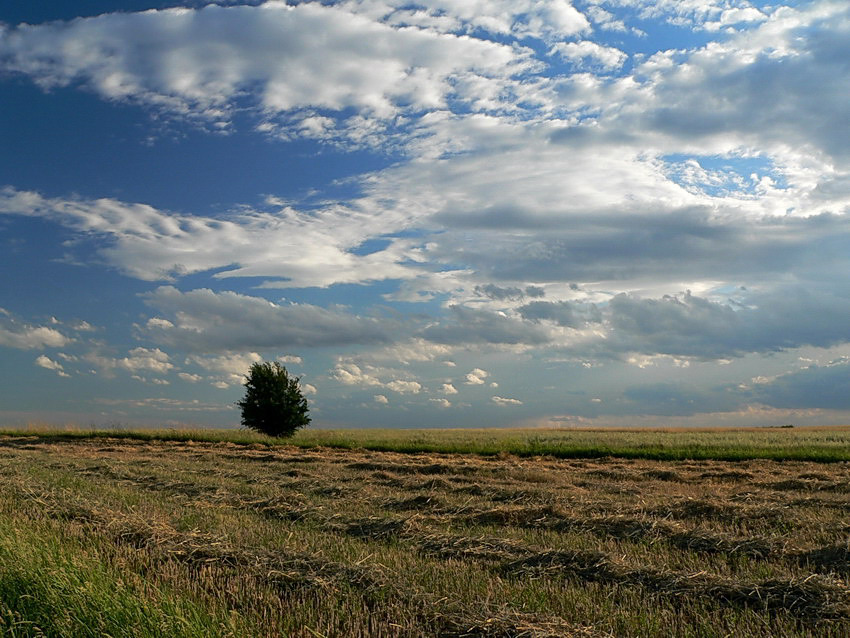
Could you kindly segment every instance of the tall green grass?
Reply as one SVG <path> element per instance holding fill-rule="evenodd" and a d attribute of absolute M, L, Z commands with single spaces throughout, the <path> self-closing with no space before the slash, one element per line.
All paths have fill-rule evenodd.
<path fill-rule="evenodd" d="M 151 582 L 129 582 L 113 568 L 106 567 L 78 544 L 45 527 L 0 518 L 0 635 L 11 638 L 36 637 L 59 638 L 100 638 L 107 635 L 116 638 L 158 638 L 162 636 L 201 638 L 233 635 L 225 629 L 225 620 L 216 618 L 194 602 L 170 591 L 159 589 Z"/>
<path fill-rule="evenodd" d="M 187 442 L 193 441 L 231 443 L 241 445 L 293 445 L 306 448 L 321 447 L 414 453 L 453 453 L 487 455 L 510 454 L 521 456 L 550 456 L 558 458 L 594 458 L 613 457 L 654 460 L 710 460 L 741 461 L 759 459 L 827 462 L 850 461 L 850 427 L 842 427 L 693 430 L 527 429 L 381 429 L 335 430 L 309 429 L 300 431 L 293 438 L 279 439 L 243 430 L 128 430 L 122 429 L 56 430 L 48 429 L 0 430 L 0 436 L 32 436 L 44 439 L 67 440 L 86 438 L 110 438 L 147 441 L 153 440 Z"/>

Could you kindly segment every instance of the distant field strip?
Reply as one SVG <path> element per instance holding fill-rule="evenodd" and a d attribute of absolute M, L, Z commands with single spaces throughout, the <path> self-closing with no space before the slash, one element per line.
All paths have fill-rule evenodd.
<path fill-rule="evenodd" d="M 86 636 L 74 617 L 105 617 L 90 635 L 145 636 L 174 626 L 173 635 L 220 636 L 600 637 L 609 636 L 850 636 L 850 464 L 842 462 L 595 459 L 528 458 L 506 454 L 489 456 L 383 452 L 243 443 L 90 438 L 15 437 L 0 438 L 0 474 L 6 487 L 0 498 L 0 566 L 18 564 L 14 580 L 0 568 L 0 634 L 6 636 Z M 14 540 L 23 532 L 71 562 L 52 568 L 66 575 L 84 567 L 105 584 L 98 604 L 115 612 L 99 615 L 90 609 L 54 618 L 25 602 L 35 595 L 86 604 L 71 588 L 53 591 L 51 581 L 36 581 L 40 562 Z M 144 600 L 142 612 L 120 597 L 126 591 Z"/>
<path fill-rule="evenodd" d="M 284 444 L 307 448 L 325 447 L 411 453 L 429 453 L 495 455 L 506 453 L 518 456 L 551 456 L 557 458 L 603 458 L 612 457 L 653 460 L 721 460 L 732 461 L 764 459 L 827 462 L 850 461 L 850 426 L 788 428 L 629 430 L 599 429 L 385 429 L 339 430 L 306 429 L 299 432 Z M 245 445 L 259 444 L 274 447 L 283 444 L 281 440 L 241 430 L 136 430 L 122 429 L 104 430 L 27 428 L 0 430 L 0 435 L 16 436 L 22 433 L 48 440 L 73 440 L 90 438 L 185 442 L 227 442 Z"/>

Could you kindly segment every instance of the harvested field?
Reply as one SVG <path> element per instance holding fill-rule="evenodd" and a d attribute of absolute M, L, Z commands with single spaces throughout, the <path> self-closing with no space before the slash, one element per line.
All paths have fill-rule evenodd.
<path fill-rule="evenodd" d="M 207 442 L 100 439 L 59 440 L 21 436 L 0 438 L 0 469 L 6 488 L 0 495 L 0 636 L 112 636 L 537 637 L 673 636 L 842 637 L 850 636 L 850 462 L 585 459 L 388 452 Z"/>

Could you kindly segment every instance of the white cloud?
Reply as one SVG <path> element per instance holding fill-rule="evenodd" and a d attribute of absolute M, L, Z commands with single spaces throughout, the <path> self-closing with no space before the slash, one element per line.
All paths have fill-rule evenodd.
<path fill-rule="evenodd" d="M 734 25 L 740 25 L 742 22 L 748 24 L 766 21 L 769 17 L 754 7 L 735 7 L 722 11 L 718 20 L 704 23 L 703 26 L 706 30 L 716 30 Z"/>
<path fill-rule="evenodd" d="M 465 375 L 465 383 L 468 385 L 482 385 L 486 382 L 484 380 L 489 376 L 489 372 L 479 368 L 475 368 L 470 372 Z"/>
<path fill-rule="evenodd" d="M 331 374 L 333 378 L 344 385 L 348 385 L 364 387 L 381 387 L 402 394 L 419 394 L 423 386 L 417 381 L 396 378 L 398 371 L 390 369 L 376 367 L 365 363 L 359 364 L 352 361 L 341 360 L 337 363 Z M 390 378 L 386 381 L 381 379 Z"/>
<path fill-rule="evenodd" d="M 183 372 L 179 372 L 177 376 L 181 379 L 190 383 L 196 383 L 202 380 L 204 378 L 200 375 Z"/>
<path fill-rule="evenodd" d="M 7 28 L 0 44 L 0 57 L 5 71 L 25 74 L 45 88 L 81 83 L 108 100 L 135 100 L 175 115 L 186 115 L 226 126 L 237 101 L 246 98 L 269 116 L 314 107 L 340 113 L 350 107 L 368 118 L 388 121 L 404 112 L 443 107 L 451 97 L 474 105 L 462 88 L 467 77 L 498 86 L 528 65 L 528 51 L 490 41 L 416 28 L 397 28 L 375 20 L 355 5 L 335 6 L 307 3 L 294 6 L 274 1 L 258 6 L 208 6 L 198 9 L 179 8 L 132 13 L 114 13 L 66 22 Z M 563 0 L 537 3 L 524 28 L 529 33 L 573 31 L 584 27 L 582 16 Z M 329 127 L 328 118 L 296 117 L 297 125 L 286 134 L 322 135 Z M 480 20 L 473 9 L 469 17 Z M 353 124 L 339 122 L 341 129 Z"/>
<path fill-rule="evenodd" d="M 197 412 L 208 412 L 229 411 L 234 407 L 230 404 L 206 403 L 196 399 L 187 400 L 159 397 L 150 397 L 141 399 L 123 399 L 105 398 L 97 399 L 96 403 L 107 406 L 126 407 L 148 409 L 152 409 L 160 411 Z"/>
<path fill-rule="evenodd" d="M 441 408 L 448 408 L 452 405 L 450 401 L 444 398 L 430 398 L 429 401 L 434 404 Z"/>
<path fill-rule="evenodd" d="M 348 362 L 340 362 L 335 367 L 332 374 L 336 380 L 345 385 L 374 386 L 382 386 L 384 385 L 377 377 L 362 369 L 356 364 Z"/>
<path fill-rule="evenodd" d="M 550 341 L 551 337 L 547 329 L 543 326 L 521 321 L 502 312 L 492 312 L 459 305 L 451 305 L 448 317 L 432 324 L 424 329 L 421 334 L 426 338 L 437 343 L 457 345 L 478 343 L 499 344 L 540 344 Z"/>
<path fill-rule="evenodd" d="M 223 387 L 241 384 L 253 364 L 262 362 L 262 356 L 255 352 L 233 352 L 219 355 L 191 355 L 186 359 L 186 363 L 194 364 L 208 372 L 218 376 L 216 387 Z"/>
<path fill-rule="evenodd" d="M 139 347 L 129 351 L 129 356 L 116 360 L 116 366 L 132 372 L 148 371 L 163 374 L 168 372 L 175 367 L 170 362 L 169 355 L 158 348 L 151 349 Z"/>
<path fill-rule="evenodd" d="M 165 379 L 157 378 L 149 378 L 138 375 L 132 375 L 131 378 L 140 382 L 155 385 L 170 385 L 170 381 Z"/>
<path fill-rule="evenodd" d="M 394 321 L 362 317 L 350 314 L 343 309 L 327 309 L 308 304 L 293 304 L 279 305 L 258 297 L 253 297 L 230 292 L 219 293 L 204 289 L 182 292 L 171 286 L 163 286 L 145 295 L 146 303 L 161 311 L 174 315 L 172 326 L 163 325 L 147 326 L 146 333 L 150 338 L 160 343 L 178 346 L 184 350 L 206 352 L 258 349 L 381 343 L 389 341 L 396 327 Z"/>
<path fill-rule="evenodd" d="M 498 405 L 503 407 L 508 406 L 522 405 L 524 403 L 518 399 L 512 398 L 506 398 L 498 396 L 494 396 L 490 399 Z"/>
<path fill-rule="evenodd" d="M 396 379 L 384 385 L 385 387 L 395 392 L 402 394 L 418 394 L 422 388 L 421 384 L 415 381 L 409 381 Z"/>
<path fill-rule="evenodd" d="M 0 324 L 0 346 L 22 349 L 32 349 L 55 348 L 63 347 L 73 341 L 55 329 L 44 326 L 34 326 L 21 323 L 11 318 L 10 314 L 4 313 L 9 318 Z"/>
<path fill-rule="evenodd" d="M 453 349 L 449 346 L 429 342 L 421 338 L 403 340 L 370 353 L 369 357 L 371 361 L 399 363 L 406 365 L 416 363 L 432 361 L 440 357 L 450 354 Z"/>
<path fill-rule="evenodd" d="M 594 42 L 585 40 L 578 42 L 559 42 L 551 49 L 550 54 L 555 54 L 578 65 L 591 67 L 598 66 L 605 70 L 615 70 L 620 68 L 628 58 L 627 54 L 617 48 L 600 45 Z"/>
<path fill-rule="evenodd" d="M 285 355 L 277 357 L 277 360 L 282 363 L 297 364 L 302 364 L 303 360 L 300 356 L 292 355 Z"/>
<path fill-rule="evenodd" d="M 612 13 L 596 5 L 591 5 L 586 8 L 586 14 L 596 25 L 605 30 L 625 32 L 629 30 L 623 20 L 619 19 Z M 640 32 L 639 30 L 634 30 Z"/>
<path fill-rule="evenodd" d="M 404 0 L 349 0 L 343 4 L 351 10 L 394 25 L 416 25 L 442 32 L 467 32 L 478 30 L 501 35 L 514 35 L 520 37 L 555 38 L 572 35 L 585 31 L 590 26 L 585 18 L 568 0 L 467 0 L 460 2 L 453 0 L 418 0 L 411 2 Z"/>
<path fill-rule="evenodd" d="M 444 383 L 441 387 L 441 392 L 447 395 L 459 394 L 457 390 L 452 383 Z"/>
<path fill-rule="evenodd" d="M 60 377 L 69 377 L 70 375 L 65 372 L 63 366 L 58 362 L 52 360 L 45 355 L 41 355 L 34 360 L 36 365 L 46 369 L 55 371 Z"/>
<path fill-rule="evenodd" d="M 146 327 L 153 330 L 162 329 L 168 330 L 174 328 L 174 324 L 170 321 L 163 318 L 154 317 L 148 319 L 146 323 Z"/>
<path fill-rule="evenodd" d="M 314 385 L 307 383 L 301 383 L 301 389 L 303 394 L 307 396 L 313 395 L 317 395 L 318 389 Z"/>
<path fill-rule="evenodd" d="M 286 287 L 326 286 L 336 283 L 358 283 L 389 278 L 405 278 L 416 272 L 415 266 L 403 266 L 398 263 L 407 260 L 411 241 L 402 239 L 394 240 L 384 249 L 363 256 L 350 252 L 369 238 L 406 226 L 401 214 L 375 215 L 370 211 L 332 206 L 321 211 L 299 212 L 286 205 L 270 212 L 243 210 L 225 220 L 168 213 L 143 204 L 134 204 L 111 200 L 48 199 L 35 192 L 27 192 L 5 187 L 0 190 L 0 213 L 45 217 L 85 234 L 104 236 L 109 242 L 100 252 L 102 257 L 124 273 L 142 280 L 157 281 L 224 266 L 232 266 L 216 274 L 217 278 L 251 276 L 268 277 L 267 287 L 281 287 L 280 279 L 284 279 Z M 152 318 L 151 328 L 167 328 L 167 318 Z"/>
<path fill-rule="evenodd" d="M 374 401 L 377 403 L 387 405 L 389 402 L 386 396 L 382 395 L 374 395 Z"/>

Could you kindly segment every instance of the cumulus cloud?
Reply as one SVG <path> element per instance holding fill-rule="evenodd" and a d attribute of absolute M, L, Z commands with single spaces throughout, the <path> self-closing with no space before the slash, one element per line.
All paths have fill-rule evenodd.
<path fill-rule="evenodd" d="M 560 326 L 574 328 L 582 327 L 588 323 L 600 323 L 602 319 L 602 314 L 596 304 L 579 304 L 568 301 L 552 302 L 535 301 L 518 308 L 518 312 L 524 319 L 532 321 L 549 320 Z"/>
<path fill-rule="evenodd" d="M 518 399 L 512 398 L 508 398 L 497 396 L 491 397 L 491 401 L 502 407 L 511 406 L 516 406 L 521 405 L 524 403 Z"/>
<path fill-rule="evenodd" d="M 750 400 L 778 408 L 815 408 L 841 410 L 850 410 L 850 359 L 845 357 L 830 362 L 824 365 L 813 365 L 777 376 L 772 379 L 761 380 L 750 388 L 741 390 L 741 394 Z"/>
<path fill-rule="evenodd" d="M 385 384 L 385 387 L 395 392 L 402 394 L 418 394 L 422 388 L 421 384 L 415 381 L 411 381 L 395 379 Z"/>
<path fill-rule="evenodd" d="M 145 331 L 148 337 L 160 343 L 177 346 L 184 350 L 204 352 L 358 344 L 379 344 L 389 341 L 396 327 L 393 321 L 362 317 L 348 313 L 342 309 L 327 309 L 308 304 L 279 305 L 260 298 L 229 292 L 217 293 L 205 288 L 183 293 L 172 286 L 163 286 L 145 295 L 145 301 L 159 311 L 174 315 L 173 328 L 164 325 L 146 326 Z"/>
<path fill-rule="evenodd" d="M 545 296 L 545 290 L 537 286 L 527 286 L 523 289 L 515 286 L 507 287 L 501 287 L 494 284 L 488 284 L 484 285 L 476 285 L 474 289 L 474 293 L 496 301 L 511 301 L 524 299 L 526 296 L 535 298 Z"/>
<path fill-rule="evenodd" d="M 218 377 L 216 387 L 225 387 L 231 385 L 241 384 L 253 364 L 262 362 L 262 356 L 256 352 L 231 352 L 219 355 L 190 355 L 186 360 L 186 364 L 193 364 Z"/>
<path fill-rule="evenodd" d="M 727 411 L 739 408 L 742 402 L 736 397 L 724 397 L 722 393 L 705 390 L 688 384 L 673 382 L 662 382 L 658 383 L 635 385 L 625 390 L 623 397 L 627 405 L 623 406 L 625 413 L 661 415 L 666 416 L 688 416 L 704 412 Z"/>
<path fill-rule="evenodd" d="M 50 370 L 54 371 L 61 377 L 69 377 L 70 375 L 65 372 L 63 367 L 60 363 L 50 359 L 50 358 L 45 355 L 41 355 L 35 359 L 35 365 Z"/>
<path fill-rule="evenodd" d="M 69 344 L 72 340 L 53 327 L 37 326 L 22 322 L 13 316 L 10 312 L 4 310 L 0 315 L 0 346 L 24 350 L 31 349 L 58 348 Z"/>
<path fill-rule="evenodd" d="M 386 405 L 389 403 L 388 398 L 384 395 L 374 395 L 373 399 L 375 403 Z"/>
<path fill-rule="evenodd" d="M 401 394 L 419 394 L 423 388 L 420 382 L 410 379 L 398 378 L 398 370 L 378 367 L 363 363 L 359 364 L 349 360 L 342 360 L 337 363 L 331 373 L 333 378 L 344 385 L 367 387 L 380 387 Z"/>
<path fill-rule="evenodd" d="M 458 390 L 454 386 L 452 383 L 443 383 L 441 387 L 441 392 L 447 395 L 457 394 Z"/>
<path fill-rule="evenodd" d="M 336 364 L 332 374 L 337 381 L 345 385 L 374 386 L 383 386 L 383 382 L 376 376 L 368 370 L 364 370 L 357 364 L 350 362 L 341 362 Z"/>
<path fill-rule="evenodd" d="M 528 54 L 517 48 L 486 40 L 410 27 L 400 29 L 374 19 L 354 5 L 326 6 L 318 3 L 288 4 L 274 1 L 258 6 L 207 6 L 197 9 L 176 8 L 135 13 L 114 13 L 71 21 L 6 28 L 0 47 L 3 71 L 25 74 L 45 88 L 80 83 L 108 100 L 136 100 L 175 115 L 186 115 L 226 126 L 237 101 L 248 98 L 257 109 L 270 115 L 314 108 L 340 112 L 350 108 L 368 117 L 386 121 L 406 111 L 443 108 L 449 99 L 461 100 L 474 108 L 477 103 L 463 91 L 469 78 L 498 85 L 528 66 Z M 566 30 L 580 24 L 582 16 L 565 2 L 541 4 L 532 20 L 540 32 L 548 23 Z M 286 132 L 295 135 L 299 127 L 311 135 L 327 130 L 326 119 L 307 114 Z M 356 118 L 340 125 L 359 128 Z"/>
<path fill-rule="evenodd" d="M 615 70 L 621 67 L 628 57 L 624 52 L 616 48 L 600 45 L 591 41 L 583 41 L 579 42 L 560 42 L 553 47 L 549 54 L 556 54 L 580 67 L 585 66 L 597 66 L 604 70 Z"/>
<path fill-rule="evenodd" d="M 465 383 L 468 385 L 482 385 L 485 383 L 485 379 L 490 376 L 488 371 L 478 368 L 476 368 L 471 371 L 465 375 Z"/>
<path fill-rule="evenodd" d="M 850 51 L 848 8 L 845 4 L 822 2 L 795 9 L 785 8 L 760 25 L 722 43 L 716 42 L 692 52 L 680 53 L 671 51 L 657 54 L 644 63 L 638 74 L 645 81 L 635 86 L 648 100 L 634 93 L 634 101 L 615 122 L 618 129 L 660 133 L 670 142 L 689 143 L 708 148 L 749 146 L 779 152 L 790 145 L 814 146 L 845 162 L 850 154 L 846 140 L 834 132 L 843 130 L 843 102 L 850 80 L 842 63 Z M 659 137 L 655 143 L 665 144 Z"/>
<path fill-rule="evenodd" d="M 449 354 L 453 351 L 452 347 L 441 344 L 431 343 L 420 337 L 416 337 L 408 339 L 404 339 L 392 344 L 373 351 L 369 353 L 369 361 L 387 363 L 399 363 L 405 365 L 431 361 Z M 409 320 L 407 324 L 413 324 Z"/>
<path fill-rule="evenodd" d="M 429 398 L 429 402 L 441 408 L 448 408 L 452 405 L 450 401 L 444 398 Z"/>
<path fill-rule="evenodd" d="M 421 333 L 424 338 L 438 343 L 455 344 L 489 343 L 494 344 L 540 344 L 551 340 L 548 332 L 540 326 L 517 320 L 502 313 L 475 309 L 453 304 L 450 308 L 450 318 L 426 327 Z"/>
<path fill-rule="evenodd" d="M 456 2 L 452 0 L 418 0 L 414 2 L 403 0 L 348 0 L 344 5 L 352 10 L 395 25 L 416 25 L 442 32 L 460 32 L 483 31 L 498 35 L 511 35 L 549 39 L 554 38 L 558 39 L 585 31 L 589 26 L 585 16 L 566 0 L 476 0 L 469 2 Z"/>
<path fill-rule="evenodd" d="M 747 303 L 742 306 L 699 298 L 687 293 L 681 297 L 668 297 L 660 299 L 638 299 L 625 295 L 615 296 L 610 303 L 610 321 L 613 339 L 634 351 L 714 359 L 721 359 L 749 352 L 771 352 L 810 345 L 826 347 L 850 341 L 850 333 L 841 319 L 850 309 L 850 301 L 842 290 L 795 287 L 745 296 Z"/>
<path fill-rule="evenodd" d="M 186 400 L 160 397 L 150 397 L 141 399 L 98 399 L 97 403 L 108 406 L 126 407 L 148 409 L 160 411 L 195 412 L 214 412 L 231 410 L 233 405 L 202 402 L 197 399 Z"/>
<path fill-rule="evenodd" d="M 115 371 L 123 371 L 131 373 L 132 377 L 143 381 L 147 381 L 143 373 L 152 373 L 162 375 L 170 373 L 175 367 L 167 353 L 158 348 L 137 347 L 129 351 L 126 357 L 117 357 L 102 353 L 99 349 L 95 348 L 82 355 L 82 359 L 93 365 L 108 376 L 114 375 Z"/>
<path fill-rule="evenodd" d="M 137 372 L 146 371 L 165 374 L 175 367 L 170 363 L 170 359 L 169 355 L 158 348 L 150 349 L 142 347 L 138 347 L 133 349 L 129 352 L 129 356 L 116 360 L 116 366 L 132 372 Z"/>

